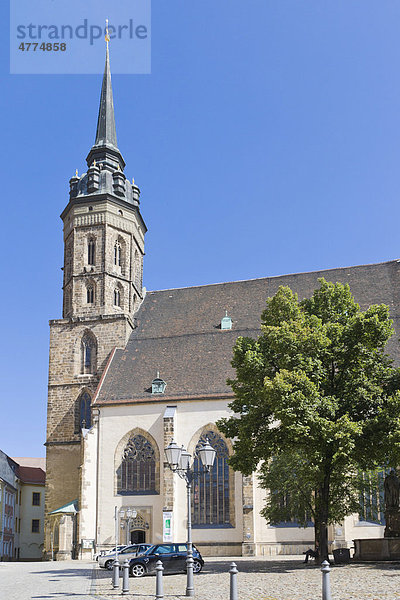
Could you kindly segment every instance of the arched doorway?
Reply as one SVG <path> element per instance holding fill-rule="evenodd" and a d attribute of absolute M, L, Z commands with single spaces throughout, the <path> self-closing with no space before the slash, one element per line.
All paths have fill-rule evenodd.
<path fill-rule="evenodd" d="M 130 539 L 132 544 L 136 544 L 145 543 L 146 541 L 146 531 L 137 529 L 130 532 Z"/>

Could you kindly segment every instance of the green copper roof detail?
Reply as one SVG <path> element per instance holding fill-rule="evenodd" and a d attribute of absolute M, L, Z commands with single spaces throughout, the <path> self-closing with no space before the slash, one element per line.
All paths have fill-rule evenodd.
<path fill-rule="evenodd" d="M 78 501 L 77 499 L 73 501 L 72 501 L 49 513 L 50 514 L 77 513 L 78 511 Z"/>

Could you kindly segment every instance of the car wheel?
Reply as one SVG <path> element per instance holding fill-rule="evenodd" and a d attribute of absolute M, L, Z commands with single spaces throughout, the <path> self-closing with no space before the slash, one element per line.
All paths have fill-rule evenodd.
<path fill-rule="evenodd" d="M 133 577 L 141 577 L 145 575 L 146 571 L 145 567 L 142 564 L 138 563 L 140 564 L 136 564 L 131 567 L 130 572 Z"/>
<path fill-rule="evenodd" d="M 104 564 L 106 565 L 104 565 L 106 569 L 111 571 L 113 568 L 113 564 L 114 560 L 109 560 Z"/>
<path fill-rule="evenodd" d="M 200 573 L 202 569 L 202 565 L 201 562 L 195 559 L 194 558 L 193 565 L 193 572 L 196 573 Z"/>

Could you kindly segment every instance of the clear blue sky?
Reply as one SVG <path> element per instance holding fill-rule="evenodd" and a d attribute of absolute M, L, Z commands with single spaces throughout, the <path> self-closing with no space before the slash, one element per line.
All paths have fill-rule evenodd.
<path fill-rule="evenodd" d="M 113 80 L 118 142 L 127 164 L 126 172 L 141 187 L 142 213 L 148 226 L 143 283 L 150 289 L 186 286 L 390 260 L 399 257 L 400 143 L 400 2 L 393 0 L 211 0 L 153 0 L 152 11 L 152 75 L 118 75 Z M 2 391 L 0 418 L 0 448 L 11 455 L 44 456 L 48 355 L 48 319 L 60 317 L 63 254 L 61 213 L 68 200 L 68 181 L 76 169 L 85 170 L 85 158 L 94 140 L 101 76 L 85 75 L 31 76 L 9 75 L 8 37 L 4 31 L 1 37 L 1 134 L 2 196 L 1 273 Z M 7 7 L 2 3 L 1 23 L 8 24 Z M 98 45 L 103 61 L 104 44 Z"/>

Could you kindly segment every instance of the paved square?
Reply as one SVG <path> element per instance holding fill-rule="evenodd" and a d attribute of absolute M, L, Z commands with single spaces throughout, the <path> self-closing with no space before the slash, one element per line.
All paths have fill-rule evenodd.
<path fill-rule="evenodd" d="M 229 600 L 229 568 L 232 561 L 236 563 L 239 571 L 238 578 L 238 592 L 239 600 L 316 600 L 322 597 L 322 575 L 319 566 L 314 566 L 313 561 L 304 566 L 302 556 L 286 556 L 279 558 L 244 558 L 240 557 L 230 558 L 206 558 L 206 564 L 201 574 L 194 576 L 195 596 L 197 600 Z M 369 564 L 333 565 L 330 573 L 332 600 L 393 600 L 400 599 L 400 564 L 381 564 Z M 149 576 L 138 579 L 130 578 L 130 594 L 124 597 L 134 600 L 145 600 L 155 596 L 155 576 Z M 171 600 L 185 598 L 186 575 L 169 575 L 164 577 L 164 593 L 166 600 Z M 111 600 L 121 597 L 120 593 L 116 595 L 111 588 L 111 575 L 99 569 L 96 574 L 93 590 L 94 594 Z"/>
<path fill-rule="evenodd" d="M 234 559 L 239 570 L 238 579 L 239 600 L 317 600 L 322 598 L 321 587 L 322 576 L 319 567 L 312 564 L 304 565 L 301 556 L 286 556 L 275 558 L 207 558 L 203 572 L 194 578 L 196 600 L 229 600 L 229 565 Z M 122 598 L 121 588 L 115 593 L 111 586 L 111 573 L 99 568 L 96 562 L 66 561 L 64 562 L 14 563 L 0 562 L 0 598 L 6 600 L 114 600 Z M 331 582 L 332 600 L 400 600 L 400 563 L 367 563 L 332 567 L 330 576 Z M 129 600 L 148 600 L 155 597 L 155 576 L 150 576 L 138 579 L 130 578 L 130 594 L 123 597 Z M 186 575 L 180 574 L 164 576 L 164 600 L 184 600 Z"/>

